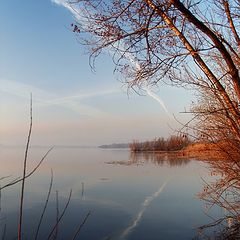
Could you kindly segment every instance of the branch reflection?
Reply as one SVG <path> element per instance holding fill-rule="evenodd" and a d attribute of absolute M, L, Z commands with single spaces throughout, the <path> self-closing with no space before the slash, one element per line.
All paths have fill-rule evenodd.
<path fill-rule="evenodd" d="M 222 160 L 209 162 L 210 170 L 210 175 L 215 179 L 210 182 L 204 180 L 204 186 L 202 192 L 197 196 L 201 199 L 205 201 L 208 210 L 212 208 L 213 206 L 217 206 L 224 210 L 222 212 L 222 217 L 218 219 L 214 219 L 208 224 L 199 227 L 200 233 L 199 239 L 240 239 L 240 163 L 236 161 L 224 159 L 226 160 Z M 210 232 L 208 231 L 214 232 L 214 238 L 209 238 L 209 236 L 206 236 L 206 232 Z"/>

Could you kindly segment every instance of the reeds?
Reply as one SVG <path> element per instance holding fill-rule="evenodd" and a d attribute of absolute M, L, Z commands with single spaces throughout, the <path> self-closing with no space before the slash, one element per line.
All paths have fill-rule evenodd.
<path fill-rule="evenodd" d="M 28 173 L 27 170 L 28 157 L 29 149 L 31 138 L 33 122 L 33 115 L 32 98 L 31 94 L 30 105 L 30 121 L 27 139 L 24 156 L 22 172 L 22 177 L 17 178 L 0 187 L 0 211 L 1 209 L 1 201 L 2 189 L 10 187 L 19 183 L 21 183 L 20 196 L 19 205 L 18 226 L 17 235 L 16 239 L 21 240 L 23 235 L 23 231 L 22 231 L 24 219 L 24 205 L 25 189 L 26 179 L 33 175 L 47 157 L 54 147 L 48 149 L 36 166 Z M 58 237 L 58 231 L 60 223 L 64 217 L 70 203 L 71 198 L 72 194 L 72 190 L 70 190 L 67 200 L 63 209 L 59 216 L 59 208 L 58 191 L 56 191 L 56 221 L 45 239 L 50 240 L 56 240 Z M 51 168 L 51 177 L 46 199 L 43 205 L 43 208 L 36 227 L 35 235 L 33 239 L 35 240 L 39 239 L 39 235 L 42 223 L 47 210 L 47 208 L 52 190 L 53 182 L 53 171 Z M 81 223 L 77 226 L 70 239 L 75 239 L 79 235 L 80 231 L 86 222 L 90 215 L 90 210 L 86 215 Z M 2 240 L 6 239 L 7 235 L 7 226 L 5 223 L 2 233 Z M 9 175 L 4 177 L 0 178 L 0 180 L 10 177 Z"/>

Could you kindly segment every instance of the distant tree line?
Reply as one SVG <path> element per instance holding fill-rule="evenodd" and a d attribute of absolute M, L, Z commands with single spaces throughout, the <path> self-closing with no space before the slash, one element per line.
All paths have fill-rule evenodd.
<path fill-rule="evenodd" d="M 191 143 L 190 139 L 185 135 L 179 136 L 175 136 L 173 135 L 166 139 L 162 138 L 164 137 L 153 139 L 155 140 L 140 142 L 136 140 L 135 140 L 129 145 L 132 152 L 147 151 L 175 151 L 183 149 L 185 147 Z"/>
<path fill-rule="evenodd" d="M 129 143 L 114 143 L 112 144 L 100 145 L 99 148 L 117 148 L 115 149 L 120 148 L 129 148 Z"/>

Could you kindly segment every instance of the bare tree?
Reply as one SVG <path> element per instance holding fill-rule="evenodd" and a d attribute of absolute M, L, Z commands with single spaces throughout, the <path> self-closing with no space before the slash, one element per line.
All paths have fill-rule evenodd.
<path fill-rule="evenodd" d="M 211 146 L 213 146 L 215 150 L 221 154 L 222 158 L 228 159 L 234 161 L 240 159 L 240 147 L 239 149 L 240 142 L 237 133 L 233 130 L 232 126 L 231 117 L 228 110 L 224 106 L 221 100 L 214 94 L 206 89 L 204 92 L 200 91 L 197 101 L 193 105 L 191 111 L 196 116 L 192 119 L 191 128 L 194 132 L 198 139 L 204 142 L 212 142 L 215 144 Z M 234 101 L 233 103 L 237 105 Z M 235 107 L 238 108 L 238 106 Z"/>
<path fill-rule="evenodd" d="M 211 104 L 215 109 L 227 125 L 232 137 L 240 141 L 240 113 L 239 109 L 240 97 L 240 78 L 239 74 L 240 60 L 239 54 L 240 48 L 239 25 L 240 21 L 240 0 L 119 0 L 78 0 L 69 3 L 78 15 L 73 31 L 78 35 L 80 41 L 89 47 L 93 65 L 95 59 L 104 49 L 112 55 L 117 70 L 124 74 L 124 81 L 129 87 L 141 92 L 142 89 L 162 82 L 173 85 L 181 86 L 206 93 L 211 97 Z M 202 113 L 210 114 L 212 109 L 202 108 Z M 199 116 L 199 111 L 193 113 Z M 203 100 L 207 97 L 203 95 Z M 214 134 L 218 134 L 215 130 Z"/>

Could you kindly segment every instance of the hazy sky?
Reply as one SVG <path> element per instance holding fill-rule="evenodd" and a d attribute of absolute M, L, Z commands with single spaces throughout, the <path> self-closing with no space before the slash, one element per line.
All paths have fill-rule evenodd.
<path fill-rule="evenodd" d="M 174 128 L 178 128 L 173 115 L 181 119 L 188 118 L 178 114 L 190 105 L 191 97 L 190 93 L 182 89 L 163 86 L 150 92 L 144 96 L 140 96 L 134 93 L 127 95 L 126 90 L 113 73 L 114 68 L 110 56 L 106 54 L 100 57 L 96 63 L 96 73 L 92 72 L 89 66 L 86 49 L 77 42 L 76 37 L 70 30 L 70 25 L 74 21 L 74 17 L 64 4 L 64 0 L 44 0 L 38 1 L 26 0 L 22 1 L 16 0 L 0 0 L 0 7 L 0 140 L 0 144 L 11 145 L 25 145 L 29 120 L 29 103 L 30 93 L 33 93 L 33 124 L 32 145 L 96 145 L 115 142 L 126 142 L 136 139 L 143 140 L 172 134 Z"/>

